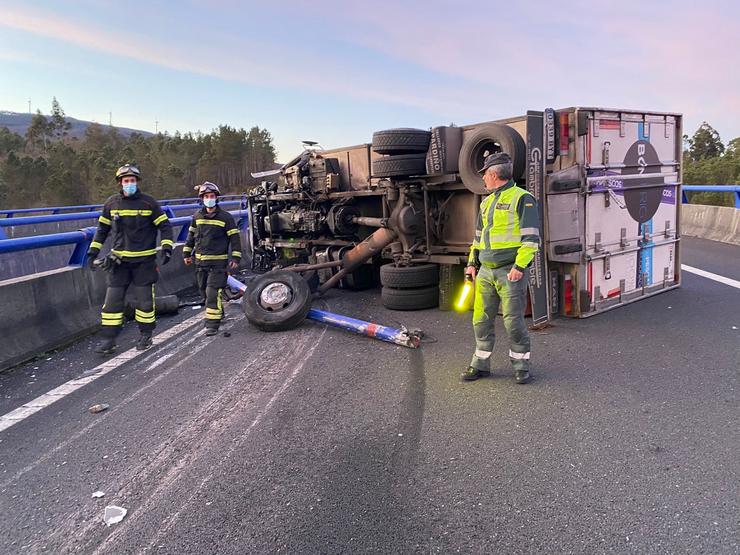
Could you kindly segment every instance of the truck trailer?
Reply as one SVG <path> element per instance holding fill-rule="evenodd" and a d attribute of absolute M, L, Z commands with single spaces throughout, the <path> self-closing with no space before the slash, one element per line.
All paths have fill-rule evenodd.
<path fill-rule="evenodd" d="M 243 302 L 248 319 L 263 330 L 287 329 L 304 319 L 313 296 L 336 286 L 351 289 L 371 288 L 380 277 L 383 304 L 390 309 L 452 308 L 473 238 L 478 207 L 487 193 L 478 171 L 487 155 L 505 151 L 512 157 L 515 182 L 537 198 L 541 221 L 541 248 L 527 272 L 533 324 L 542 324 L 555 317 L 588 317 L 680 286 L 680 205 L 682 118 L 680 114 L 633 110 L 573 107 L 529 112 L 522 116 L 462 126 L 440 126 L 429 130 L 401 128 L 377 131 L 369 144 L 324 150 L 307 141 L 303 152 L 277 170 L 254 174 L 265 181 L 247 193 L 249 249 L 253 271 L 263 274 L 253 284 Z"/>

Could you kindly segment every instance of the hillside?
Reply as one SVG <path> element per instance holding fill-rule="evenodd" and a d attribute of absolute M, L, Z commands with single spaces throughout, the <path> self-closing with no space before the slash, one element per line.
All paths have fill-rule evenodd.
<path fill-rule="evenodd" d="M 30 124 L 34 114 L 26 113 L 19 113 L 7 111 L 0 111 L 0 127 L 6 127 L 11 131 L 24 137 Z M 93 122 L 78 119 L 66 116 L 66 120 L 71 126 L 68 132 L 68 136 L 75 138 L 80 139 L 84 136 L 85 131 Z M 150 137 L 155 134 L 145 131 L 123 127 L 115 126 L 119 134 L 128 139 L 133 133 L 137 133 L 145 137 Z M 51 116 L 45 115 L 48 119 Z"/>

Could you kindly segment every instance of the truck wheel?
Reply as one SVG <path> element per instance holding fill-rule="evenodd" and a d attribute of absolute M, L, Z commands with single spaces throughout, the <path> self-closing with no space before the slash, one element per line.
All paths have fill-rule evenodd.
<path fill-rule="evenodd" d="M 429 131 L 419 129 L 405 128 L 392 129 L 374 132 L 372 140 L 372 150 L 377 153 L 386 155 L 420 153 L 426 153 L 428 149 L 431 135 Z"/>
<path fill-rule="evenodd" d="M 250 284 L 249 289 L 242 302 L 242 306 L 246 317 L 251 324 L 264 331 L 280 331 L 294 328 L 304 320 L 311 306 L 311 295 L 309 287 L 305 280 L 299 275 L 293 272 L 281 270 L 275 270 L 258 277 Z"/>
<path fill-rule="evenodd" d="M 380 271 L 381 284 L 384 286 L 397 289 L 405 289 L 431 286 L 439 284 L 439 268 L 437 264 L 422 264 L 405 267 L 397 267 L 392 263 L 381 266 Z"/>
<path fill-rule="evenodd" d="M 381 298 L 383 306 L 392 310 L 419 310 L 423 309 L 434 308 L 438 306 L 439 291 L 437 285 L 428 287 L 408 289 L 398 289 L 387 287 L 383 287 L 381 291 Z"/>
<path fill-rule="evenodd" d="M 471 191 L 477 194 L 486 194 L 483 180 L 478 171 L 483 165 L 486 156 L 498 152 L 506 152 L 511 156 L 513 163 L 513 177 L 518 180 L 523 174 L 525 169 L 526 153 L 526 146 L 523 139 L 515 130 L 508 126 L 499 124 L 486 124 L 474 130 L 469 136 L 465 137 L 459 156 L 459 172 L 464 185 Z"/>
<path fill-rule="evenodd" d="M 372 173 L 373 177 L 406 177 L 414 175 L 424 175 L 426 172 L 426 154 L 405 154 L 399 155 L 386 156 L 372 161 Z"/>

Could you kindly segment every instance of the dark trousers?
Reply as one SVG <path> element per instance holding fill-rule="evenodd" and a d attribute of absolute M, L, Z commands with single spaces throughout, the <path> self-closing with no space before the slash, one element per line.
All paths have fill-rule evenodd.
<path fill-rule="evenodd" d="M 116 337 L 121 330 L 124 320 L 124 301 L 127 289 L 132 284 L 134 297 L 135 317 L 141 332 L 151 334 L 155 327 L 154 286 L 159 276 L 156 261 L 153 257 L 150 261 L 138 262 L 122 262 L 114 266 L 108 276 L 108 285 L 101 315 L 102 321 L 102 335 L 106 337 Z"/>
<path fill-rule="evenodd" d="M 206 302 L 205 324 L 207 328 L 218 329 L 223 317 L 223 310 L 221 296 L 222 291 L 227 282 L 227 270 L 225 265 L 198 265 L 196 273 L 196 276 L 199 289 Z"/>

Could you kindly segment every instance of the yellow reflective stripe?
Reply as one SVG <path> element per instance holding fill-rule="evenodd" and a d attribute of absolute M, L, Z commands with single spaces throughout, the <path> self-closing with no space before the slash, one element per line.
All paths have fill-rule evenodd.
<path fill-rule="evenodd" d="M 152 255 L 156 255 L 156 249 L 149 249 L 151 250 L 139 251 L 133 251 L 115 250 L 110 251 L 120 256 L 131 257 L 138 257 Z"/>
<path fill-rule="evenodd" d="M 222 312 L 218 309 L 207 308 L 206 311 L 207 313 L 214 314 L 219 314 Z"/>
<path fill-rule="evenodd" d="M 168 218 L 166 214 L 162 214 L 153 221 L 154 225 L 158 225 L 164 221 L 168 220 Z"/>
<path fill-rule="evenodd" d="M 123 312 L 117 313 L 111 313 L 101 312 L 101 324 L 105 326 L 115 326 L 122 325 L 123 323 L 124 316 Z"/>
<path fill-rule="evenodd" d="M 156 321 L 155 317 L 151 317 L 145 318 L 138 315 L 136 315 L 135 318 L 136 321 L 142 323 L 155 323 Z"/>
<path fill-rule="evenodd" d="M 90 245 L 90 248 L 95 248 L 99 250 L 102 248 L 102 244 L 101 243 L 96 241 L 92 241 Z"/>
<path fill-rule="evenodd" d="M 135 313 L 135 314 L 144 317 L 151 317 L 155 316 L 155 312 L 154 310 L 147 312 L 137 309 L 136 308 Z"/>
<path fill-rule="evenodd" d="M 221 227 L 225 227 L 225 222 L 220 220 L 202 219 L 197 219 L 196 222 L 197 225 L 215 225 Z"/>
<path fill-rule="evenodd" d="M 218 315 L 206 314 L 206 319 L 216 320 L 220 320 L 222 316 Z"/>
<path fill-rule="evenodd" d="M 211 255 L 196 253 L 196 259 L 208 261 L 209 260 L 227 260 L 228 258 L 228 254 L 218 255 Z"/>
<path fill-rule="evenodd" d="M 169 245 L 169 246 L 173 246 L 173 241 L 168 239 L 162 239 L 160 243 L 162 246 Z"/>
<path fill-rule="evenodd" d="M 120 209 L 115 209 L 110 211 L 112 215 L 126 216 L 139 216 L 137 215 L 146 216 L 152 216 L 152 210 L 142 210 L 126 209 L 118 210 Z"/>
<path fill-rule="evenodd" d="M 227 232 L 227 236 L 231 236 L 239 233 L 239 230 L 237 229 L 232 229 L 228 231 Z"/>
<path fill-rule="evenodd" d="M 110 226 L 112 224 L 111 220 L 101 215 L 98 219 L 99 222 Z"/>
<path fill-rule="evenodd" d="M 187 246 L 183 248 L 183 252 L 191 252 L 193 250 L 192 247 L 189 247 Z"/>
<path fill-rule="evenodd" d="M 231 255 L 233 256 L 231 257 L 239 257 L 239 259 L 242 255 L 243 254 L 239 251 L 232 251 Z"/>

